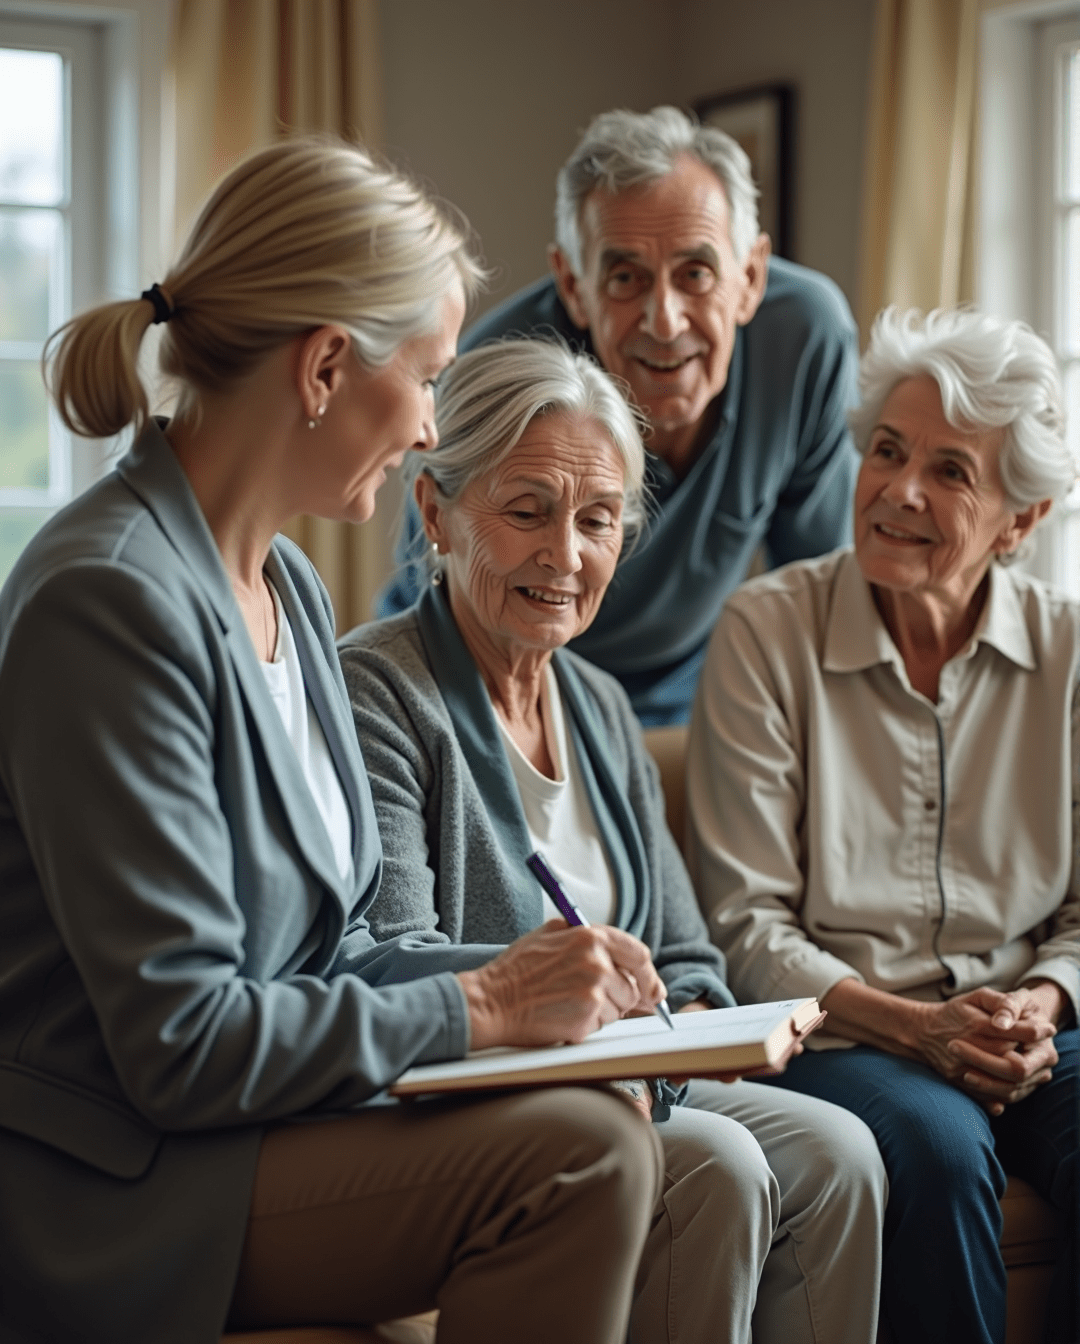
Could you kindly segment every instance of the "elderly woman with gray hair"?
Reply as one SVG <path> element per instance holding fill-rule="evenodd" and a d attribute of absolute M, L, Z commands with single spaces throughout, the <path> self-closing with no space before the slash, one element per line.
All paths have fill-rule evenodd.
<path fill-rule="evenodd" d="M 1048 1338 L 1076 1341 L 1077 1004 L 1080 997 L 1080 880 L 1077 867 L 1080 794 L 1080 607 L 1007 564 L 1077 475 L 1064 440 L 1059 378 L 1051 351 L 1027 327 L 969 311 L 902 314 L 888 309 L 876 322 L 861 371 L 862 404 L 851 420 L 864 457 L 855 494 L 855 547 L 756 579 L 730 598 L 710 646 L 693 720 L 689 761 L 690 863 L 715 941 L 726 953 L 733 990 L 742 1002 L 813 993 L 828 1011 L 827 1029 L 777 1083 L 849 1107 L 874 1129 L 889 1175 L 882 1310 L 898 1341 L 1003 1341 L 1006 1275 L 998 1248 L 1005 1171 L 1026 1178 L 1060 1209 L 1067 1246 L 1057 1270 Z"/>
<path fill-rule="evenodd" d="M 440 446 L 411 464 L 417 502 L 432 552 L 432 580 L 411 610 L 346 636 L 339 647 L 383 842 L 384 878 L 368 917 L 377 938 L 416 934 L 435 942 L 506 944 L 558 914 L 526 868 L 526 857 L 541 848 L 590 922 L 631 931 L 649 947 L 674 1011 L 730 1005 L 721 956 L 710 943 L 677 847 L 667 829 L 659 781 L 625 694 L 614 680 L 563 647 L 594 618 L 627 539 L 643 525 L 644 453 L 635 417 L 613 382 L 592 362 L 555 343 L 511 340 L 462 356 L 442 380 L 437 412 Z M 645 1115 L 653 1114 L 665 1151 L 665 1186 L 639 1272 L 631 1332 L 637 1341 L 750 1341 L 869 1341 L 874 1339 L 884 1178 L 869 1129 L 841 1108 L 750 1083 L 690 1082 L 681 1106 L 672 1088 L 652 1105 L 643 1085 L 627 1084 Z"/>

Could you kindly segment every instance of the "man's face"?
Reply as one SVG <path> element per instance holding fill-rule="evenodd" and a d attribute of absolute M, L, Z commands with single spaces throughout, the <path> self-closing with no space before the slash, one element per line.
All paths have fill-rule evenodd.
<path fill-rule="evenodd" d="M 725 385 L 737 327 L 751 320 L 764 291 L 770 241 L 761 234 L 743 265 L 736 259 L 730 237 L 728 204 L 719 178 L 696 158 L 686 156 L 662 179 L 615 194 L 597 188 L 585 200 L 581 217 L 582 275 L 575 275 L 563 254 L 554 249 L 552 261 L 561 295 L 575 324 L 589 329 L 597 356 L 609 372 L 624 379 L 654 428 L 650 448 L 664 456 L 684 452 L 693 441 L 708 406 Z"/>

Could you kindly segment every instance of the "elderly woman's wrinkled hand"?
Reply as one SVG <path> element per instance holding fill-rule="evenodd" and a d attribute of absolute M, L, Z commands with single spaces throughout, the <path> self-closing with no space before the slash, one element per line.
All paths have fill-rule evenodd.
<path fill-rule="evenodd" d="M 1029 990 L 1023 988 L 1006 993 L 984 987 L 942 1003 L 920 1005 L 919 1054 L 940 1073 L 982 1103 L 993 1116 L 1001 1114 L 1005 1105 L 1018 1102 L 1048 1080 L 1058 1057 L 1052 1041 L 1057 1028 L 1043 1006 Z"/>
<path fill-rule="evenodd" d="M 597 1028 L 639 1008 L 648 1010 L 665 995 L 665 988 L 652 963 L 648 948 L 632 935 L 608 925 L 568 928 L 563 920 L 553 920 L 516 941 L 492 961 L 477 970 L 458 974 L 470 1009 L 472 1049 L 503 1045 L 528 1046 L 580 1041 Z"/>
<path fill-rule="evenodd" d="M 991 1114 L 1000 1114 L 1005 1105 L 1022 1100 L 1050 1078 L 1058 1057 L 1053 1039 L 1064 995 L 1051 981 L 1032 987 L 1024 987 L 1005 993 L 986 988 L 978 992 L 981 1006 L 992 1015 L 989 1027 L 970 1037 L 957 1038 L 949 1049 L 966 1068 L 960 1084 L 987 1107 Z"/>

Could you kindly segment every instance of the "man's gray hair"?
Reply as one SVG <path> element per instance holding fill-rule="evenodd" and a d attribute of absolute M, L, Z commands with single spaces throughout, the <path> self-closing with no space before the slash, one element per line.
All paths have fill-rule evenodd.
<path fill-rule="evenodd" d="M 509 454 L 535 418 L 563 412 L 595 421 L 619 454 L 625 470 L 623 525 L 625 537 L 633 539 L 645 522 L 643 422 L 615 381 L 590 356 L 575 354 L 558 340 L 506 339 L 476 349 L 459 357 L 441 377 L 435 414 L 440 443 L 434 450 L 409 455 L 404 474 L 407 487 L 422 473 L 430 476 L 447 502 L 454 502 L 473 480 L 493 469 Z"/>
<path fill-rule="evenodd" d="M 849 413 L 849 422 L 858 448 L 865 454 L 887 398 L 901 380 L 927 375 L 934 377 L 940 391 L 944 414 L 949 423 L 961 430 L 1006 429 L 999 460 L 1002 482 L 1011 507 L 1021 510 L 1044 499 L 1061 499 L 1076 482 L 1079 464 L 1066 442 L 1061 379 L 1051 348 L 1023 322 L 995 317 L 971 308 L 903 311 L 891 306 L 877 316 L 860 369 L 861 405 Z"/>
<path fill-rule="evenodd" d="M 582 274 L 580 219 L 585 199 L 598 186 L 614 194 L 631 187 L 655 181 L 673 171 L 681 155 L 696 157 L 716 174 L 724 190 L 729 209 L 730 238 L 737 260 L 744 263 L 759 232 L 757 209 L 758 191 L 754 183 L 749 158 L 733 138 L 716 128 L 704 126 L 677 108 L 662 105 L 645 114 L 618 109 L 598 115 L 588 126 L 574 152 L 557 175 L 554 239 L 578 277 Z"/>

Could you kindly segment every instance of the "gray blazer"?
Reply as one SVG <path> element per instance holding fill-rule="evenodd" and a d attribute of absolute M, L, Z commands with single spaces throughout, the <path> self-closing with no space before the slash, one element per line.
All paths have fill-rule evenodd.
<path fill-rule="evenodd" d="M 325 829 L 270 696 L 209 529 L 163 434 L 152 425 L 113 473 L 53 520 L 29 546 L 0 594 L 0 1340 L 181 1344 L 216 1340 L 223 1325 L 244 1235 L 262 1124 L 285 1117 L 361 1104 L 414 1062 L 459 1056 L 467 1049 L 467 1010 L 452 970 L 481 963 L 492 951 L 431 947 L 414 938 L 376 946 L 363 916 L 380 883 L 381 855 L 373 808 L 334 648 L 330 604 L 309 562 L 288 541 L 276 540 L 267 565 L 293 629 L 307 688 L 339 772 L 353 820 L 355 882 L 342 883 Z"/>

